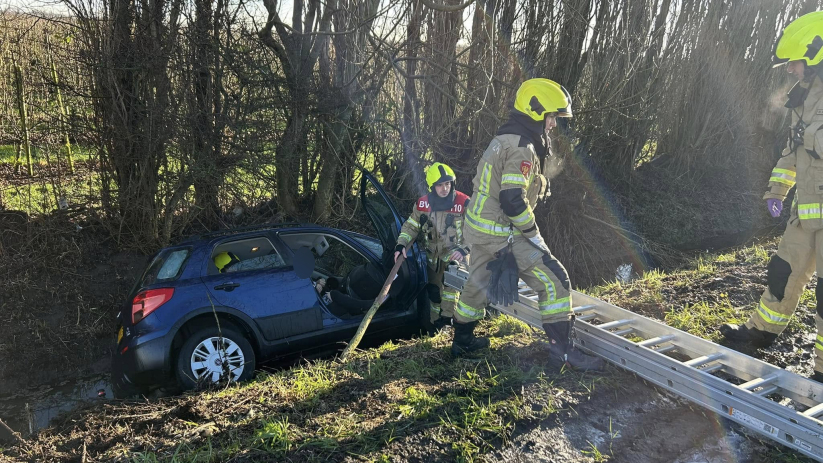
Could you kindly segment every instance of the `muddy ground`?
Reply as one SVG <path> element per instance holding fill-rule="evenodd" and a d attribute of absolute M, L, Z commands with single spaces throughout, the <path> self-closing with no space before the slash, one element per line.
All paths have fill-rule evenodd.
<path fill-rule="evenodd" d="M 217 394 L 200 394 L 129 403 L 105 399 L 53 421 L 52 426 L 26 438 L 24 443 L 3 448 L 0 461 L 171 461 L 183 442 L 187 449 L 220 448 L 249 444 L 249 448 L 208 458 L 212 461 L 468 461 L 621 462 L 796 462 L 809 461 L 793 452 L 746 435 L 740 427 L 664 393 L 628 373 L 612 368 L 599 378 L 554 370 L 545 363 L 545 351 L 538 337 L 526 332 L 506 337 L 489 325 L 483 328 L 496 337 L 494 359 L 528 373 L 483 392 L 503 405 L 494 409 L 502 428 L 482 429 L 469 436 L 460 436 L 458 427 L 444 425 L 444 417 L 468 419 L 459 400 L 430 409 L 423 417 L 402 418 L 397 411 L 410 384 L 437 397 L 451 397 L 448 392 L 465 386 L 457 378 L 477 367 L 479 359 L 452 363 L 447 356 L 448 334 L 426 346 L 427 361 L 446 366 L 440 373 L 411 378 L 390 375 L 378 382 L 367 381 L 374 361 L 407 362 L 420 357 L 420 342 L 412 341 L 374 359 L 359 359 L 343 379 L 312 400 L 290 401 L 290 392 L 267 390 L 265 384 L 242 387 L 227 399 Z M 67 215 L 27 221 L 15 214 L 1 214 L 0 219 L 0 251 L 4 260 L 0 282 L 0 399 L 108 371 L 117 310 L 147 258 L 138 251 L 122 252 L 99 228 Z M 657 320 L 693 304 L 726 300 L 743 313 L 753 308 L 765 283 L 765 263 L 742 254 L 724 262 L 714 262 L 712 271 L 686 278 L 677 274 L 663 276 L 657 289 L 638 284 L 611 288 L 599 297 Z M 795 322 L 772 347 L 746 353 L 807 376 L 811 371 L 812 334 L 814 302 L 804 297 Z M 273 450 L 253 439 L 263 417 L 286 416 L 300 437 L 292 448 Z M 315 417 L 319 414 L 358 417 L 359 437 L 344 434 L 320 446 L 311 436 L 319 430 Z M 764 242 L 764 252 L 774 252 L 775 240 Z"/>
<path fill-rule="evenodd" d="M 7 396 L 31 388 L 109 371 L 109 357 L 115 334 L 115 316 L 146 261 L 146 256 L 138 251 L 121 251 L 100 227 L 69 211 L 28 221 L 21 212 L 0 212 L 0 353 L 0 396 Z"/>

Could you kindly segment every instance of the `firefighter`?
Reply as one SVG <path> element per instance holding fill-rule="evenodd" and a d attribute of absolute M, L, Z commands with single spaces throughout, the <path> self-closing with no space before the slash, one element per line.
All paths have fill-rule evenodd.
<path fill-rule="evenodd" d="M 538 78 L 525 81 L 519 88 L 508 120 L 500 128 L 480 159 L 473 182 L 474 190 L 466 216 L 465 237 L 472 250 L 470 273 L 455 311 L 455 334 L 451 353 L 456 356 L 487 346 L 488 339 L 474 337 L 473 332 L 477 323 L 485 314 L 485 307 L 489 301 L 508 305 L 517 300 L 518 276 L 538 294 L 538 303 L 543 327 L 551 342 L 549 352 L 552 359 L 583 369 L 600 369 L 603 361 L 574 349 L 572 340 L 573 322 L 569 277 L 563 265 L 551 254 L 537 227 L 533 207 L 549 195 L 547 178 L 543 174 L 551 154 L 549 131 L 556 126 L 556 117 L 572 117 L 571 98 L 567 90 L 552 80 Z"/>
<path fill-rule="evenodd" d="M 396 262 L 401 252 L 406 256 L 406 249 L 420 235 L 428 260 L 428 284 L 427 289 L 431 307 L 430 320 L 435 330 L 440 329 L 451 321 L 459 295 L 459 291 L 443 285 L 443 275 L 451 261 L 460 262 L 465 261 L 470 249 L 463 244 L 463 225 L 468 196 L 454 188 L 456 177 L 454 171 L 447 164 L 436 162 L 426 170 L 426 181 L 430 192 L 417 200 L 411 215 L 404 223 L 397 241 L 394 258 Z"/>
<path fill-rule="evenodd" d="M 823 212 L 823 129 L 823 82 L 821 78 L 823 55 L 823 11 L 803 15 L 788 25 L 778 39 L 775 50 L 775 66 L 786 65 L 786 70 L 799 80 L 789 92 L 786 106 L 792 113 L 790 136 L 786 147 L 772 172 L 764 198 L 769 213 L 777 218 L 783 210 L 783 201 L 792 187 L 797 186 L 787 226 L 776 253 L 767 265 L 767 287 L 763 293 L 756 310 L 743 326 L 728 324 L 721 326 L 720 331 L 730 341 L 746 343 L 756 347 L 765 347 L 771 344 L 786 327 L 813 272 L 817 270 L 818 279 L 816 291 L 817 301 L 814 379 L 823 382 L 823 317 Z"/>

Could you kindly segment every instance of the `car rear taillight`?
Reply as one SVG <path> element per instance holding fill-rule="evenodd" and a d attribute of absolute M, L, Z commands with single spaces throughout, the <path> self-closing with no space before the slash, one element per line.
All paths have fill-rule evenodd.
<path fill-rule="evenodd" d="M 143 291 L 138 293 L 133 300 L 132 305 L 132 322 L 136 324 L 155 310 L 172 298 L 174 292 L 174 288 L 160 288 Z"/>

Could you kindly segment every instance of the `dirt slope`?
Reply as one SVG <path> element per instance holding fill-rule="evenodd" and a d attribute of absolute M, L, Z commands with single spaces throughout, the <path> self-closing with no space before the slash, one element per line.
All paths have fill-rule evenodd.
<path fill-rule="evenodd" d="M 104 400 L 64 417 L 23 444 L 2 449 L 0 461 L 378 461 L 407 462 L 438 461 L 651 462 L 808 462 L 793 452 L 743 435 L 740 428 L 645 384 L 641 379 L 613 367 L 599 376 L 560 370 L 547 362 L 542 336 L 510 318 L 501 317 L 483 322 L 482 331 L 493 337 L 489 355 L 454 361 L 449 356 L 450 332 L 426 339 L 397 342 L 363 352 L 348 365 L 323 360 L 284 370 L 259 374 L 256 382 L 205 393 L 139 402 Z M 21 253 L 60 248 L 32 268 L 8 268 L 2 294 L 22 295 L 1 310 L 14 314 L 3 329 L 29 341 L 26 358 L 15 358 L 7 346 L 3 351 L 4 386 L 24 384 L 30 362 L 40 362 L 51 370 L 28 380 L 32 383 L 60 374 L 67 378 L 94 358 L 103 372 L 115 304 L 131 283 L 141 257 L 117 254 L 66 222 L 54 232 L 29 234 L 5 247 Z M 744 320 L 763 288 L 765 263 L 774 242 L 717 256 L 704 256 L 691 267 L 673 273 L 651 273 L 626 285 L 608 284 L 588 292 L 622 306 L 714 339 L 718 325 L 727 319 Z M 813 293 L 806 292 L 798 315 L 774 347 L 749 353 L 802 373 L 810 373 Z M 80 307 L 90 310 L 80 312 L 80 322 L 70 316 Z M 62 340 L 52 343 L 43 332 Z"/>

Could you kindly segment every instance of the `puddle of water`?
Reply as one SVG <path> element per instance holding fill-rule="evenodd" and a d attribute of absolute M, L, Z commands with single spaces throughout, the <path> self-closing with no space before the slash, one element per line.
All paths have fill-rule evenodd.
<path fill-rule="evenodd" d="M 64 381 L 29 389 L 22 389 L 10 395 L 0 396 L 0 417 L 9 427 L 25 436 L 33 433 L 40 429 L 48 426 L 51 420 L 61 414 L 74 409 L 84 404 L 102 400 L 100 396 L 100 390 L 106 394 L 102 397 L 112 399 L 113 395 L 108 375 L 97 375 L 69 381 Z"/>

